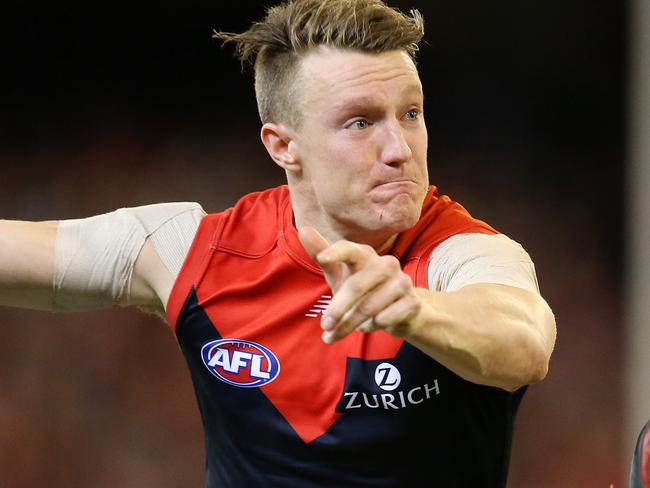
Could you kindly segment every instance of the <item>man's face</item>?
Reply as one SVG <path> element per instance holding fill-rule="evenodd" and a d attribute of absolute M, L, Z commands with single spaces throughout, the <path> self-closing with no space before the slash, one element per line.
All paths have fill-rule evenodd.
<path fill-rule="evenodd" d="M 423 100 L 422 87 L 415 65 L 405 52 L 396 50 L 376 55 L 321 47 L 302 60 L 299 94 L 301 123 L 297 131 L 296 142 L 302 164 L 302 171 L 298 198 L 306 209 L 304 223 L 330 229 L 339 236 L 363 242 L 373 243 L 407 229 L 417 222 L 428 186 L 428 177 L 426 161 L 427 133 L 423 115 Z"/>

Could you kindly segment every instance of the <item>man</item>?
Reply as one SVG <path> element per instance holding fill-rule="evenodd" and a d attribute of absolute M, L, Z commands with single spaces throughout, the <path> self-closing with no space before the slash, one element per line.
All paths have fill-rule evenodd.
<path fill-rule="evenodd" d="M 265 19 L 243 34 L 215 33 L 216 38 L 234 43 L 242 60 L 254 61 L 256 94 L 262 122 L 261 139 L 273 161 L 285 171 L 288 185 L 245 196 L 233 208 L 207 217 L 198 204 L 174 203 L 127 209 L 85 219 L 55 222 L 2 222 L 0 303 L 49 310 L 74 310 L 132 304 L 165 314 L 186 358 L 193 379 L 206 433 L 206 486 L 459 486 L 505 486 L 514 417 L 526 385 L 544 379 L 555 340 L 555 322 L 552 312 L 539 293 L 531 260 L 522 248 L 429 186 L 426 158 L 427 143 L 422 88 L 414 61 L 423 32 L 423 20 L 416 10 L 405 16 L 376 0 L 296 0 L 270 9 Z"/>

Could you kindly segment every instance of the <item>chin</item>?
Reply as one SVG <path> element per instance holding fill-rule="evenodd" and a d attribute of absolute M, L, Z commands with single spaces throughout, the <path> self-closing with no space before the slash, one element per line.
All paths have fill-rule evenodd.
<path fill-rule="evenodd" d="M 382 209 L 379 213 L 376 219 L 377 230 L 383 230 L 388 231 L 392 234 L 402 232 L 416 225 L 419 219 L 421 209 L 412 208 L 405 208 L 403 206 L 397 209 Z"/>
<path fill-rule="evenodd" d="M 404 192 L 396 195 L 392 195 L 388 198 L 376 199 L 373 203 L 374 222 L 379 229 L 390 229 L 393 233 L 397 232 L 401 232 L 414 226 L 418 221 L 420 216 L 425 195 L 409 193 Z"/>

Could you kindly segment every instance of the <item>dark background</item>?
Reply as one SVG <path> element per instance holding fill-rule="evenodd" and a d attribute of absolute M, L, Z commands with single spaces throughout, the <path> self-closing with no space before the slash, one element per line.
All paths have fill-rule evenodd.
<path fill-rule="evenodd" d="M 621 319 L 622 248 L 625 153 L 625 2 L 618 0 L 570 0 L 475 2 L 389 1 L 403 10 L 416 6 L 425 17 L 427 31 L 418 62 L 426 96 L 431 181 L 473 213 L 523 244 L 536 263 L 541 290 L 556 313 L 559 334 L 548 379 L 528 390 L 517 421 L 509 487 L 623 487 L 632 446 L 622 446 Z M 267 157 L 258 137 L 259 127 L 250 72 L 240 73 L 239 62 L 210 38 L 213 28 L 238 32 L 263 15 L 265 2 L 57 2 L 45 4 L 11 0 L 0 6 L 0 166 L 1 172 L 0 217 L 36 220 L 82 217 L 127 206 L 178 200 L 200 202 L 207 211 L 219 211 L 246 193 L 284 182 L 284 175 Z M 158 318 L 126 310 L 57 315 L 4 308 L 0 314 L 0 487 L 172 487 L 203 485 L 203 439 L 190 381 L 172 335 Z"/>

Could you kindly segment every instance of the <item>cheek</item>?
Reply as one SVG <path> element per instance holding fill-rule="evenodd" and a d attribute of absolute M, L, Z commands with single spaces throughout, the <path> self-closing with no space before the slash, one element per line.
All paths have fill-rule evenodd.
<path fill-rule="evenodd" d="M 416 140 L 411 147 L 414 162 L 422 179 L 428 180 L 427 152 L 427 142 L 426 138 Z"/>
<path fill-rule="evenodd" d="M 366 153 L 368 149 L 357 141 L 352 141 L 342 137 L 330 137 L 321 130 L 320 134 L 316 134 L 314 142 L 308 146 L 309 158 L 306 165 L 306 174 L 315 192 L 328 201 L 338 200 L 344 201 L 359 200 L 359 194 L 367 194 L 367 185 L 373 165 L 366 162 L 373 160 Z"/>
<path fill-rule="evenodd" d="M 318 155 L 318 167 L 319 182 L 332 182 L 336 181 L 340 185 L 348 187 L 353 186 L 362 178 L 363 172 L 363 168 L 360 163 L 361 159 L 359 151 L 344 144 L 339 144 L 334 147 L 329 148 Z"/>
<path fill-rule="evenodd" d="M 428 144 L 428 137 L 427 132 L 424 126 L 416 133 L 411 141 L 411 149 L 414 155 L 418 160 L 422 159 L 426 159 L 426 156 Z"/>

